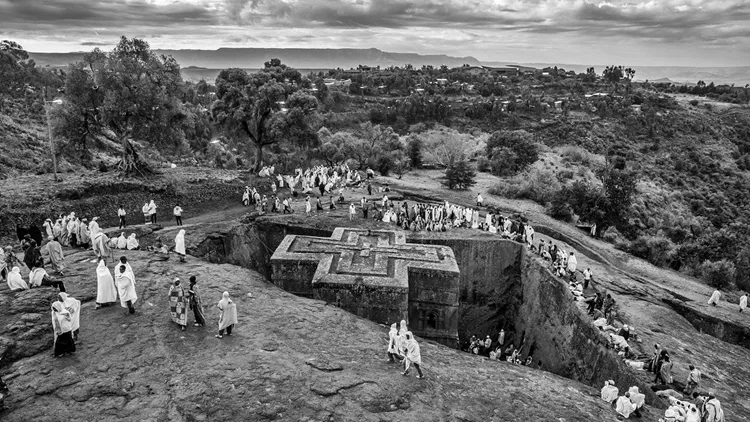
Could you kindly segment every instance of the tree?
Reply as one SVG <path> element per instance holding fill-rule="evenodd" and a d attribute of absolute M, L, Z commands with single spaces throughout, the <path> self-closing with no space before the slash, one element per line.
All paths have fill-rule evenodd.
<path fill-rule="evenodd" d="M 511 131 L 504 130 L 493 133 L 486 143 L 486 152 L 492 163 L 493 173 L 500 176 L 516 174 L 524 169 L 538 160 L 538 152 L 531 134 L 523 130 Z M 503 163 L 497 160 L 503 160 Z M 498 173 L 494 173 L 497 169 Z"/>
<path fill-rule="evenodd" d="M 442 183 L 451 190 L 456 189 L 464 190 L 469 188 L 475 184 L 476 171 L 474 171 L 466 160 L 460 160 L 454 162 L 447 167 L 443 179 Z"/>
<path fill-rule="evenodd" d="M 122 147 L 119 167 L 124 173 L 145 175 L 150 172 L 149 166 L 140 157 L 132 141 L 138 141 L 160 147 L 181 145 L 184 138 L 180 124 L 185 116 L 180 106 L 182 81 L 179 64 L 170 56 L 158 56 L 150 50 L 148 43 L 142 40 L 123 37 L 111 52 L 105 53 L 98 49 L 84 55 L 83 62 L 71 66 L 66 80 L 65 99 L 68 114 L 72 120 L 67 122 L 70 136 L 85 137 L 94 129 L 102 135 L 118 142 Z"/>
<path fill-rule="evenodd" d="M 409 158 L 411 167 L 416 169 L 421 168 L 422 164 L 422 143 L 418 136 L 411 136 L 408 145 Z"/>
<path fill-rule="evenodd" d="M 255 171 L 259 171 L 263 165 L 263 155 L 264 147 L 281 143 L 289 135 L 293 144 L 312 145 L 317 143 L 315 132 L 308 119 L 317 110 L 317 100 L 310 95 L 298 91 L 301 81 L 301 73 L 281 63 L 280 59 L 272 59 L 257 73 L 249 74 L 242 69 L 234 68 L 222 70 L 216 79 L 217 99 L 211 106 L 211 113 L 216 123 L 230 134 L 237 134 L 249 140 L 255 151 L 256 157 L 254 167 Z"/>
<path fill-rule="evenodd" d="M 701 270 L 702 278 L 708 285 L 718 288 L 728 288 L 734 285 L 736 270 L 735 266 L 731 261 L 725 260 L 714 262 L 706 260 L 702 264 L 700 270 Z"/>
<path fill-rule="evenodd" d="M 381 167 L 378 163 L 380 157 L 389 152 L 402 149 L 398 136 L 391 127 L 386 127 L 366 122 L 360 126 L 360 135 L 356 142 L 345 144 L 344 153 L 347 157 L 356 160 L 359 169 L 364 169 L 368 167 Z M 379 164 L 386 164 L 384 161 Z"/>

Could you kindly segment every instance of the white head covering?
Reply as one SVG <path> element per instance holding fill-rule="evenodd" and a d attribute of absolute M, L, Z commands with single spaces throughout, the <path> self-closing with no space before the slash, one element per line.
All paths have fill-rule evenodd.
<path fill-rule="evenodd" d="M 11 271 L 7 277 L 7 281 L 8 287 L 12 290 L 27 290 L 28 286 L 21 276 L 19 267 L 13 267 Z"/>

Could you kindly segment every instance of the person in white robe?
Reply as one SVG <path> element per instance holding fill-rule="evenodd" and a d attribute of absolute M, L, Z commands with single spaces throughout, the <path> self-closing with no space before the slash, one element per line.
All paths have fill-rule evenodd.
<path fill-rule="evenodd" d="M 177 253 L 179 257 L 181 262 L 185 262 L 186 251 L 185 246 L 185 238 L 184 240 L 185 233 L 185 229 L 179 231 L 175 238 L 175 253 Z"/>
<path fill-rule="evenodd" d="M 74 353 L 76 350 L 75 342 L 72 334 L 73 328 L 72 321 L 72 317 L 68 311 L 66 310 L 61 302 L 55 301 L 52 305 L 51 316 L 54 334 L 54 339 L 53 348 L 55 357 L 61 357 L 69 353 Z"/>
<path fill-rule="evenodd" d="M 116 245 L 117 249 L 126 249 L 127 247 L 127 238 L 124 233 L 123 231 L 120 236 L 117 238 L 117 242 Z"/>
<path fill-rule="evenodd" d="M 617 399 L 616 408 L 616 412 L 621 415 L 625 418 L 628 418 L 635 409 L 635 405 L 631 402 L 629 393 L 625 393 L 625 395 L 621 396 Z"/>
<path fill-rule="evenodd" d="M 7 277 L 7 283 L 10 290 L 13 291 L 28 290 L 29 288 L 27 284 L 23 279 L 21 275 L 19 267 L 13 267 L 13 268 Z"/>
<path fill-rule="evenodd" d="M 715 290 L 711 296 L 708 302 L 709 305 L 717 306 L 721 296 L 721 292 L 719 290 Z"/>
<path fill-rule="evenodd" d="M 96 270 L 97 278 L 97 288 L 96 309 L 105 306 L 111 306 L 117 299 L 117 290 L 112 275 L 106 265 L 104 260 L 100 260 Z"/>
<path fill-rule="evenodd" d="M 150 224 L 149 204 L 148 203 L 144 203 L 144 205 L 142 208 L 142 213 L 144 217 L 144 220 L 145 224 Z"/>
<path fill-rule="evenodd" d="M 396 362 L 395 358 L 397 357 L 398 353 L 397 347 L 398 333 L 397 327 L 396 323 L 392 323 L 390 328 L 389 335 L 389 339 L 387 351 L 388 356 L 389 360 L 389 363 L 394 363 Z"/>
<path fill-rule="evenodd" d="M 217 305 L 220 311 L 219 322 L 218 321 L 219 331 L 215 337 L 220 339 L 223 338 L 225 331 L 227 336 L 231 336 L 234 327 L 238 322 L 236 304 L 231 299 L 229 293 L 225 291 L 222 296 L 222 298 Z"/>
<path fill-rule="evenodd" d="M 45 229 L 47 237 L 51 237 L 50 236 L 54 237 L 53 225 L 51 219 L 47 218 L 49 219 L 46 219 L 43 225 Z"/>
<path fill-rule="evenodd" d="M 113 251 L 109 246 L 109 239 L 106 234 L 99 230 L 93 237 L 93 248 L 96 255 L 97 259 L 105 260 L 108 255 L 114 261 Z"/>
<path fill-rule="evenodd" d="M 120 264 L 118 268 L 117 274 L 115 279 L 120 299 L 121 306 L 124 308 L 128 308 L 130 314 L 135 314 L 135 309 L 133 305 L 137 300 L 134 277 L 132 271 L 128 271 L 126 265 Z"/>
<path fill-rule="evenodd" d="M 747 305 L 748 298 L 746 293 L 740 297 L 739 304 L 739 312 L 743 312 L 746 309 Z"/>
<path fill-rule="evenodd" d="M 645 402 L 645 394 L 640 393 L 638 386 L 633 386 L 627 391 L 630 395 L 630 402 L 634 405 L 636 410 L 642 408 Z"/>
<path fill-rule="evenodd" d="M 88 228 L 87 220 L 83 219 L 79 227 L 79 245 L 87 249 L 91 240 L 91 237 Z"/>
<path fill-rule="evenodd" d="M 573 252 L 570 252 L 569 259 L 568 257 L 567 264 L 567 271 L 569 276 L 574 279 L 575 277 L 575 273 L 577 269 L 577 259 Z"/>
<path fill-rule="evenodd" d="M 408 331 L 406 322 L 405 320 L 401 320 L 399 327 L 396 344 L 397 348 L 397 352 L 401 360 L 406 356 L 406 338 L 405 336 Z"/>
<path fill-rule="evenodd" d="M 31 288 L 42 287 L 44 284 L 44 278 L 49 276 L 44 268 L 40 267 L 33 267 L 29 273 L 29 287 Z"/>
<path fill-rule="evenodd" d="M 99 217 L 93 217 L 91 222 L 89 224 L 89 233 L 92 238 L 96 235 L 101 232 L 100 226 L 99 225 L 97 221 Z"/>
<path fill-rule="evenodd" d="M 72 329 L 72 333 L 74 340 L 78 341 L 78 336 L 80 325 L 80 319 L 81 301 L 69 296 L 64 292 L 60 292 L 59 295 L 64 308 L 70 313 L 71 317 Z"/>
<path fill-rule="evenodd" d="M 406 342 L 406 347 L 405 370 L 401 375 L 407 376 L 411 366 L 414 366 L 417 370 L 418 374 L 417 378 L 421 379 L 425 377 L 422 372 L 420 367 L 422 363 L 421 358 L 420 348 L 416 340 L 411 332 L 406 332 L 405 336 Z"/>
<path fill-rule="evenodd" d="M 604 386 L 601 390 L 601 399 L 608 403 L 613 403 L 618 397 L 619 393 L 619 389 L 614 385 L 614 381 L 610 380 L 611 381 L 606 381 Z"/>
<path fill-rule="evenodd" d="M 66 267 L 64 255 L 62 247 L 56 238 L 49 238 L 49 241 L 45 247 L 48 254 L 53 270 L 57 271 L 62 277 L 63 271 Z"/>
<path fill-rule="evenodd" d="M 131 234 L 127 240 L 127 244 L 126 245 L 128 250 L 137 250 L 139 247 L 139 243 L 137 239 L 136 240 L 136 235 L 135 233 L 131 233 Z"/>
<path fill-rule="evenodd" d="M 157 223 L 157 219 L 156 214 L 157 216 L 157 207 L 154 201 L 152 199 L 148 205 L 148 210 L 150 221 L 153 225 Z"/>

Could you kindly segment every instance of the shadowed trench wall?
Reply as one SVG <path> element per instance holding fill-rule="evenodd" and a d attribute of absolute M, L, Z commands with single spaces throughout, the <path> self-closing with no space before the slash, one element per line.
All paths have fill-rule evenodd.
<path fill-rule="evenodd" d="M 641 385 L 635 375 L 614 352 L 606 347 L 607 339 L 593 324 L 589 317 L 576 306 L 565 282 L 553 276 L 545 262 L 533 255 L 529 255 L 522 244 L 489 236 L 472 236 L 460 237 L 461 233 L 408 233 L 407 242 L 448 246 L 453 250 L 461 272 L 460 281 L 459 336 L 461 341 L 465 341 L 473 334 L 484 337 L 489 333 L 495 341 L 501 327 L 508 333 L 505 339 L 520 348 L 524 357 L 531 353 L 535 367 L 540 360 L 544 370 L 594 386 L 602 386 L 605 380 L 613 379 L 622 391 L 636 384 L 645 393 L 649 402 L 654 398 L 652 392 Z M 258 271 L 270 280 L 271 274 L 270 257 L 287 234 L 329 237 L 333 231 L 286 224 L 279 220 L 260 218 L 250 223 L 236 226 L 228 232 L 210 234 L 206 239 L 189 252 L 196 256 L 202 256 L 212 262 L 235 264 Z"/>

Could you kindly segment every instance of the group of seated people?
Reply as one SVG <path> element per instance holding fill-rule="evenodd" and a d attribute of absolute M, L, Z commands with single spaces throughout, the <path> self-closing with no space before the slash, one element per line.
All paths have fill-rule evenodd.
<path fill-rule="evenodd" d="M 131 233 L 130 237 L 125 237 L 125 233 L 123 231 L 119 237 L 110 239 L 108 246 L 112 249 L 135 250 L 139 250 L 139 242 L 136 238 L 136 233 Z"/>
<path fill-rule="evenodd" d="M 642 409 L 645 403 L 645 395 L 639 391 L 638 386 L 632 386 L 620 397 L 619 390 L 615 385 L 613 380 L 605 381 L 605 385 L 601 390 L 601 399 L 608 403 L 614 404 L 616 412 L 627 419 L 631 414 L 637 417 L 641 416 L 640 410 Z"/>

